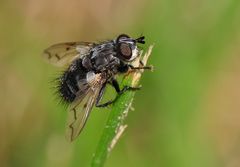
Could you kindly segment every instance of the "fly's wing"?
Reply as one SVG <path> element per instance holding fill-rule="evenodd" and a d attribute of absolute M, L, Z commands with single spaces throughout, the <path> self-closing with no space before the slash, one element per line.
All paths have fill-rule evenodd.
<path fill-rule="evenodd" d="M 53 45 L 48 48 L 44 50 L 43 55 L 44 59 L 46 59 L 49 63 L 59 67 L 63 66 L 68 65 L 75 59 L 77 58 L 81 58 L 84 54 L 85 55 L 89 54 L 90 49 L 93 47 L 94 43 L 84 42 L 68 42 L 64 43 L 61 43 Z"/>
<path fill-rule="evenodd" d="M 90 81 L 85 83 L 85 89 L 84 87 L 80 93 L 79 91 L 79 96 L 77 100 L 70 106 L 68 113 L 68 119 L 67 123 L 66 136 L 67 140 L 72 141 L 80 134 L 83 128 L 84 127 L 89 115 L 96 100 L 97 96 L 98 96 L 103 84 L 106 80 L 104 76 L 101 74 L 96 74 L 94 78 Z"/>

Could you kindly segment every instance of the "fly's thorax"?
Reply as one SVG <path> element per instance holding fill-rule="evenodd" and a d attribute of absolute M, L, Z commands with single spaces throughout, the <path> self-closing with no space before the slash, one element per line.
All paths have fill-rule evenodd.
<path fill-rule="evenodd" d="M 108 42 L 110 43 L 105 43 L 101 45 L 98 46 L 92 50 L 90 57 L 93 69 L 97 71 L 102 71 L 111 70 L 115 68 L 120 64 L 120 61 L 118 57 L 116 57 L 116 52 L 114 47 L 113 42 Z"/>
<path fill-rule="evenodd" d="M 109 70 L 113 70 L 119 66 L 120 64 L 120 59 L 112 55 L 103 55 L 105 56 L 101 56 L 96 59 L 95 60 L 95 68 L 98 70 L 102 71 Z"/>
<path fill-rule="evenodd" d="M 96 69 L 101 69 L 101 68 L 106 66 L 109 62 L 109 57 L 108 59 L 109 55 L 99 54 L 101 55 L 97 56 L 93 59 L 94 65 Z"/>
<path fill-rule="evenodd" d="M 104 55 L 108 54 L 112 54 L 114 52 L 115 44 L 113 41 L 105 41 L 107 42 L 103 42 L 96 45 L 91 50 L 91 58 L 94 58 L 99 56 L 100 55 L 104 54 Z"/>

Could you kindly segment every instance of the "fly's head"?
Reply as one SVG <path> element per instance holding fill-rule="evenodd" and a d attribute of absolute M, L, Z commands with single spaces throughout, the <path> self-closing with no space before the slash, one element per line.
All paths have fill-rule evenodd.
<path fill-rule="evenodd" d="M 116 46 L 116 50 L 117 54 L 116 56 L 123 61 L 127 62 L 131 62 L 132 61 L 138 56 L 139 56 L 139 50 L 136 43 L 145 44 L 144 37 L 145 36 L 142 36 L 136 39 L 134 39 L 128 36 L 129 35 L 121 34 L 123 35 L 119 35 L 115 41 Z"/>

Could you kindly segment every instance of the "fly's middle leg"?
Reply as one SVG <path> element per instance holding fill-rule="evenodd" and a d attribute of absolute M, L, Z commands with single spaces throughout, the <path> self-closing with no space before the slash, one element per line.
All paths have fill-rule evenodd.
<path fill-rule="evenodd" d="M 101 101 L 106 87 L 106 83 L 104 83 L 96 99 L 96 103 L 95 106 L 98 107 L 105 107 L 109 105 L 110 104 L 103 103 L 105 104 L 100 104 L 100 100 Z"/>
<path fill-rule="evenodd" d="M 103 95 L 105 91 L 106 86 L 106 82 L 102 87 L 100 91 L 98 96 L 97 97 L 95 106 L 98 107 L 106 107 L 110 105 L 115 102 L 116 98 L 113 100 L 109 100 L 108 102 L 101 104 L 100 103 L 101 99 L 102 100 Z"/>

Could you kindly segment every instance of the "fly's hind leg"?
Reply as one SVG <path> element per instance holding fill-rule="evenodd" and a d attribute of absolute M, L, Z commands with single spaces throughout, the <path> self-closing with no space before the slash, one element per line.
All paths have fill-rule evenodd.
<path fill-rule="evenodd" d="M 102 88 L 103 89 L 101 89 L 96 101 L 96 105 L 94 106 L 99 107 L 106 107 L 112 104 L 116 101 L 119 96 L 118 95 L 120 95 L 127 91 L 133 91 L 140 90 L 141 87 L 134 87 L 128 86 L 124 86 L 123 89 L 120 89 L 119 85 L 117 81 L 118 80 L 113 79 L 111 83 L 110 83 L 114 88 L 118 94 L 114 99 L 102 104 L 99 104 L 102 98 L 106 85 L 105 83 Z"/>
<path fill-rule="evenodd" d="M 113 100 L 109 100 L 108 102 L 101 104 L 100 105 L 100 100 L 101 102 L 106 86 L 106 82 L 102 87 L 96 100 L 96 102 L 95 106 L 98 107 L 106 107 L 110 105 L 115 102 L 116 98 Z"/>
<path fill-rule="evenodd" d="M 99 94 L 96 99 L 96 103 L 95 106 L 98 107 L 106 107 L 111 104 L 114 102 L 112 101 L 111 100 L 105 103 L 101 104 L 100 103 L 100 102 L 102 98 L 106 87 L 106 82 L 102 87 L 99 93 Z"/>
<path fill-rule="evenodd" d="M 119 95 L 120 95 L 127 91 L 134 91 L 142 89 L 140 88 L 142 87 L 134 87 L 128 86 L 124 86 L 122 90 L 121 91 L 118 83 L 117 80 L 113 79 L 112 81 L 112 85 L 115 89 L 118 94 Z"/>

